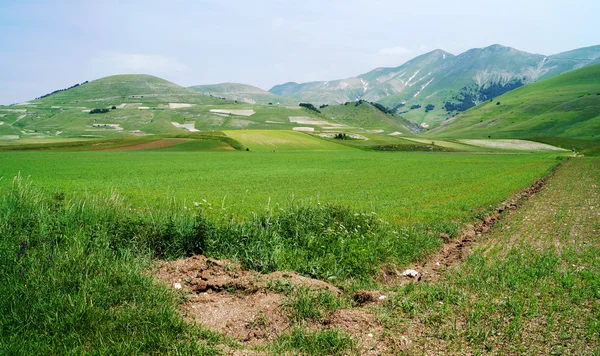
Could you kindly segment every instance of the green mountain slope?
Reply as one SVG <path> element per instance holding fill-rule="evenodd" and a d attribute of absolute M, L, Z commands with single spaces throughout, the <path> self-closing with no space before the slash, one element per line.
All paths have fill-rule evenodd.
<path fill-rule="evenodd" d="M 204 104 L 217 103 L 221 101 L 199 93 L 191 89 L 182 87 L 178 85 L 160 78 L 148 75 L 139 74 L 129 75 L 118 75 L 106 77 L 83 84 L 73 88 L 50 95 L 39 100 L 39 104 L 47 104 L 58 105 L 79 102 L 104 102 L 115 105 L 122 103 L 141 102 L 167 102 Z"/>
<path fill-rule="evenodd" d="M 293 99 L 276 95 L 262 89 L 250 85 L 235 83 L 221 83 L 223 84 L 202 85 L 192 86 L 190 88 L 203 94 L 213 96 L 230 100 L 234 100 L 252 104 L 262 104 L 297 105 L 298 101 Z"/>
<path fill-rule="evenodd" d="M 428 133 L 437 137 L 488 138 L 510 138 L 544 136 L 555 136 L 598 140 L 600 133 L 600 63 L 569 72 L 516 89 L 444 122 L 438 127 Z"/>
<path fill-rule="evenodd" d="M 389 108 L 395 109 L 406 118 L 414 122 L 421 123 L 436 124 L 457 113 L 523 85 L 568 71 L 600 62 L 600 46 L 588 47 L 551 56 L 529 53 L 499 45 L 493 45 L 485 48 L 472 49 L 457 56 L 438 50 L 420 56 L 398 67 L 392 68 L 379 68 L 359 76 L 342 80 L 306 83 L 288 83 L 274 87 L 269 91 L 278 95 L 291 97 L 297 100 L 311 102 L 315 104 L 340 103 L 362 99 L 379 102 Z"/>
<path fill-rule="evenodd" d="M 357 102 L 351 102 L 339 105 L 332 105 L 319 109 L 325 117 L 339 124 L 347 125 L 354 128 L 361 128 L 368 131 L 379 132 L 388 134 L 393 133 L 400 133 L 404 135 L 412 136 L 421 129 L 419 126 L 396 115 L 385 113 L 378 109 L 370 103 L 361 100 Z"/>

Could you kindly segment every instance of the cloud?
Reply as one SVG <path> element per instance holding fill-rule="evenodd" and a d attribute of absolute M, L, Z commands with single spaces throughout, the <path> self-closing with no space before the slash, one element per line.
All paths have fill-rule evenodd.
<path fill-rule="evenodd" d="M 388 56 L 394 56 L 407 54 L 411 54 L 413 51 L 404 47 L 397 46 L 395 47 L 382 48 L 377 52 L 381 55 Z"/>
<path fill-rule="evenodd" d="M 92 66 L 113 72 L 142 73 L 164 73 L 181 72 L 186 70 L 187 66 L 174 58 L 158 55 L 136 54 L 113 52 L 108 52 L 99 56 L 92 58 L 91 62 Z"/>

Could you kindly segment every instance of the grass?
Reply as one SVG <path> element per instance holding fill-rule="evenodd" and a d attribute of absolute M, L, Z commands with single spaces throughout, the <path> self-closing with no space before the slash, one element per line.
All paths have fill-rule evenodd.
<path fill-rule="evenodd" d="M 367 130 L 383 130 L 389 133 L 396 132 L 400 132 L 405 135 L 412 136 L 413 134 L 407 127 L 415 128 L 415 125 L 397 116 L 385 114 L 367 102 L 350 102 L 345 105 L 330 105 L 320 110 L 326 118 L 330 119 L 337 123 L 360 128 Z"/>
<path fill-rule="evenodd" d="M 298 328 L 294 328 L 291 332 L 279 336 L 274 342 L 271 349 L 274 354 L 280 354 L 290 352 L 299 353 L 305 355 L 344 355 L 348 354 L 355 349 L 355 341 L 346 333 L 342 331 L 334 329 L 321 331 L 314 331 Z"/>
<path fill-rule="evenodd" d="M 291 321 L 297 323 L 307 321 L 322 323 L 336 310 L 344 305 L 343 301 L 335 296 L 334 294 L 328 291 L 313 291 L 305 287 L 298 289 L 295 294 L 289 297 L 283 304 L 283 308 L 287 310 Z"/>
<path fill-rule="evenodd" d="M 112 354 L 218 354 L 217 344 L 223 343 L 222 337 L 201 328 L 185 325 L 178 313 L 175 296 L 144 272 L 150 265 L 150 257 L 130 244 L 117 247 L 111 243 L 112 219 L 124 212 L 119 204 L 119 197 L 113 195 L 105 200 L 69 200 L 60 195 L 51 197 L 17 178 L 12 189 L 0 197 L 0 271 L 2 282 L 0 286 L 0 349 L 1 354 L 82 354 L 89 353 Z"/>
<path fill-rule="evenodd" d="M 224 131 L 228 136 L 240 142 L 251 150 L 260 152 L 283 151 L 349 151 L 353 149 L 331 142 L 304 133 L 291 131 L 263 130 L 241 131 Z"/>
<path fill-rule="evenodd" d="M 173 198 L 181 207 L 205 200 L 217 210 L 225 208 L 226 212 L 245 217 L 267 210 L 275 210 L 280 206 L 288 206 L 290 202 L 313 205 L 320 202 L 346 206 L 357 211 L 376 212 L 377 216 L 392 223 L 429 224 L 439 220 L 441 225 L 452 225 L 471 219 L 517 190 L 525 187 L 544 174 L 556 163 L 555 155 L 472 155 L 458 154 L 350 152 L 267 153 L 255 152 L 202 152 L 133 151 L 127 152 L 5 152 L 0 157 L 0 187 L 8 187 L 13 177 L 19 174 L 30 177 L 35 184 L 54 192 L 64 193 L 69 197 L 82 195 L 86 193 L 103 194 L 115 189 L 122 193 L 130 203 L 140 207 L 162 204 L 166 198 Z"/>
<path fill-rule="evenodd" d="M 411 284 L 397 287 L 393 296 L 380 312 L 392 335 L 409 329 L 408 337 L 414 340 L 412 353 L 430 353 L 434 350 L 444 353 L 543 354 L 597 354 L 600 350 L 600 322 L 598 311 L 599 290 L 598 235 L 600 224 L 597 213 L 600 202 L 597 188 L 600 181 L 600 159 L 576 159 L 566 162 L 546 187 L 519 210 L 494 228 L 490 236 L 479 242 L 474 251 L 460 266 L 449 271 L 439 283 Z"/>

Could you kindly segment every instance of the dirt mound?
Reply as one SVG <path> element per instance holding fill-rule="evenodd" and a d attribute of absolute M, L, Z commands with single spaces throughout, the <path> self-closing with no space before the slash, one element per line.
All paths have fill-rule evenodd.
<path fill-rule="evenodd" d="M 183 313 L 187 321 L 201 323 L 211 329 L 220 331 L 241 341 L 253 343 L 264 339 L 270 340 L 289 327 L 289 321 L 281 306 L 285 298 L 283 291 L 287 289 L 303 287 L 315 290 L 327 290 L 339 296 L 340 292 L 336 287 L 322 281 L 304 277 L 292 272 L 276 272 L 269 274 L 263 274 L 253 271 L 245 271 L 236 263 L 225 260 L 217 260 L 197 255 L 189 258 L 163 263 L 157 271 L 157 277 L 171 288 L 181 290 L 185 297 L 185 301 L 182 305 Z"/>

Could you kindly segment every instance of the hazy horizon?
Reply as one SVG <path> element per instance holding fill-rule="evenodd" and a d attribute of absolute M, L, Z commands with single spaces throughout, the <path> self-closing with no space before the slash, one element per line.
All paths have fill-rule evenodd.
<path fill-rule="evenodd" d="M 470 49 L 499 44 L 527 52 L 548 55 L 600 44 L 594 32 L 595 14 L 600 12 L 600 4 L 590 0 L 581 1 L 577 4 L 511 0 L 499 6 L 470 0 L 450 3 L 437 0 L 401 5 L 391 0 L 373 1 L 366 6 L 362 2 L 333 0 L 323 4 L 313 0 L 303 1 L 261 0 L 252 2 L 207 0 L 201 1 L 173 1 L 168 3 L 112 0 L 81 3 L 30 1 L 0 3 L 0 63 L 3 69 L 0 75 L 0 104 L 18 103 L 78 83 L 110 75 L 141 73 L 154 75 L 184 86 L 230 82 L 249 84 L 267 90 L 278 83 L 341 79 L 365 73 L 377 67 L 395 67 L 419 55 L 439 48 L 456 55 Z"/>

